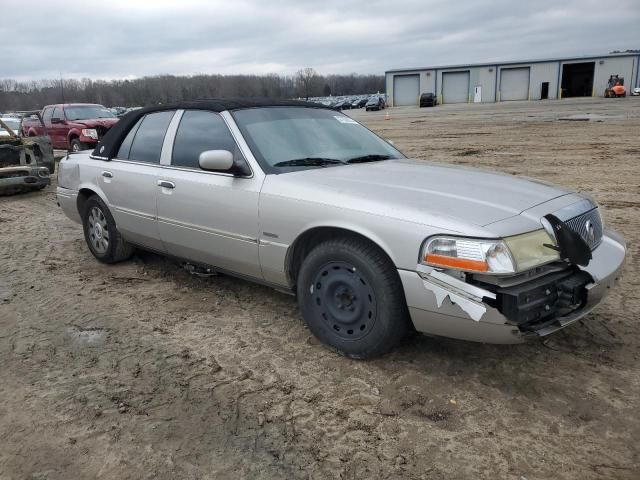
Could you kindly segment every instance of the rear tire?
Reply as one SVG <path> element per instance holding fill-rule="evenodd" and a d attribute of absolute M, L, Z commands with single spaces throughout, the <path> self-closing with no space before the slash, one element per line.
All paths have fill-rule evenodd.
<path fill-rule="evenodd" d="M 345 356 L 361 359 L 382 355 L 397 346 L 411 328 L 403 289 L 396 268 L 380 248 L 357 238 L 339 238 L 322 243 L 313 249 L 304 260 L 299 273 L 297 285 L 298 302 L 304 318 L 312 333 L 320 340 Z"/>
<path fill-rule="evenodd" d="M 84 234 L 86 243 L 94 257 L 100 262 L 110 264 L 120 262 L 126 260 L 132 256 L 135 248 L 124 239 L 117 230 L 115 222 L 108 208 L 99 196 L 95 195 L 87 200 L 84 210 L 82 213 Z"/>

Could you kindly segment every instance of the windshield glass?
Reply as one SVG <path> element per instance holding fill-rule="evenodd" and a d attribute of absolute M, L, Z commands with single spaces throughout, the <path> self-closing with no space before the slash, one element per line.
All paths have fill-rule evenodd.
<path fill-rule="evenodd" d="M 12 129 L 15 134 L 18 135 L 20 134 L 19 129 L 20 125 L 20 121 L 18 119 L 8 118 L 2 118 L 2 120 L 8 127 Z M 3 135 L 8 136 L 9 132 L 0 126 L 0 135 Z"/>
<path fill-rule="evenodd" d="M 115 114 L 103 106 L 97 105 L 90 105 L 86 106 L 65 106 L 65 113 L 68 120 L 81 120 L 103 118 L 115 118 Z"/>
<path fill-rule="evenodd" d="M 355 159 L 352 163 L 361 162 L 363 158 L 373 161 L 404 157 L 397 149 L 346 115 L 328 109 L 297 107 L 268 107 L 246 109 L 232 112 L 236 122 L 255 157 L 267 173 L 279 173 L 306 168 L 314 168 L 343 165 Z"/>

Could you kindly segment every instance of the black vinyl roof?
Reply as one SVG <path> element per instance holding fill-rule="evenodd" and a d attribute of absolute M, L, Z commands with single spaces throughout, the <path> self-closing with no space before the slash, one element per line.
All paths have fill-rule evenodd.
<path fill-rule="evenodd" d="M 329 108 L 320 104 L 303 101 L 281 99 L 259 98 L 213 98 L 198 100 L 177 102 L 151 106 L 132 111 L 123 116 L 104 136 L 93 151 L 93 155 L 110 159 L 116 156 L 120 145 L 131 128 L 137 123 L 140 118 L 149 113 L 170 110 L 186 109 L 197 110 L 204 110 L 216 112 L 229 111 L 251 108 L 268 107 L 292 107 Z"/>

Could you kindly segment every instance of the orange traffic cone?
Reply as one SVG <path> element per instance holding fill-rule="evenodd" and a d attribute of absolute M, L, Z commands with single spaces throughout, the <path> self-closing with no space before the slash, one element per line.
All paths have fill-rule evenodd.
<path fill-rule="evenodd" d="M 389 112 L 387 112 L 385 116 L 385 120 L 391 120 L 391 116 Z"/>

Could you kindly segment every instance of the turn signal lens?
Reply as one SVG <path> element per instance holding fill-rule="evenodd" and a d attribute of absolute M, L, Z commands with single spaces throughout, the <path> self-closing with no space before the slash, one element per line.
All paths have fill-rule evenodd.
<path fill-rule="evenodd" d="M 427 254 L 425 259 L 427 263 L 434 265 L 445 266 L 458 269 L 486 272 L 489 268 L 487 262 L 472 260 L 460 259 L 458 258 L 432 254 Z"/>

